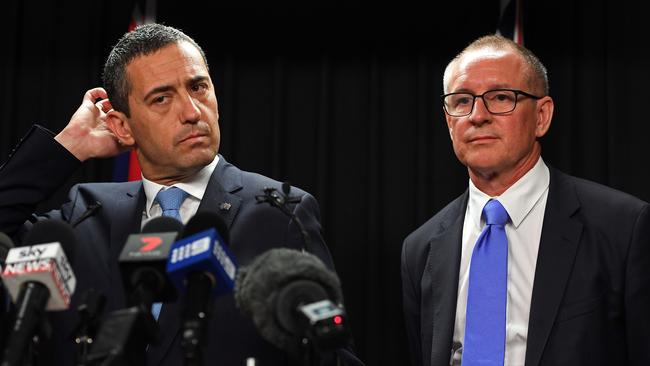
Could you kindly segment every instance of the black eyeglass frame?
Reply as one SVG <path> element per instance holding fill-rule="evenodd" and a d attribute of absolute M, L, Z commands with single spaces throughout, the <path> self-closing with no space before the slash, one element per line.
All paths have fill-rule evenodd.
<path fill-rule="evenodd" d="M 538 100 L 543 98 L 543 96 L 537 96 L 518 89 L 499 88 L 495 89 L 489 90 L 479 95 L 475 95 L 471 93 L 467 92 L 457 92 L 449 93 L 441 95 L 443 107 L 444 111 L 450 116 L 455 117 L 464 117 L 470 115 L 473 111 L 474 107 L 476 103 L 476 98 L 482 98 L 486 109 L 490 113 L 494 115 L 501 115 L 509 113 L 515 110 L 519 99 L 519 94 L 532 99 Z M 496 91 L 509 91 L 515 93 L 515 100 L 513 108 L 509 111 L 499 112 L 496 113 L 491 111 L 488 106 L 489 103 L 485 103 L 484 95 Z M 445 101 L 445 98 L 451 95 L 458 95 L 461 94 L 470 95 L 473 97 L 472 106 L 469 112 L 465 114 L 459 115 L 454 115 L 448 112 Z"/>

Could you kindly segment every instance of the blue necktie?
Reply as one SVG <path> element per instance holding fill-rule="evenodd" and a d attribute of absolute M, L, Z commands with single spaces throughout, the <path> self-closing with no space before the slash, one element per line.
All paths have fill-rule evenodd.
<path fill-rule="evenodd" d="M 504 226 L 509 218 L 507 211 L 497 200 L 489 200 L 483 209 L 486 225 L 479 237 L 474 248 L 470 264 L 469 284 L 466 314 L 465 337 L 463 345 L 462 366 L 497 366 L 504 365 L 507 286 L 507 264 L 508 244 Z"/>
<path fill-rule="evenodd" d="M 179 211 L 181 205 L 188 195 L 188 193 L 177 187 L 172 187 L 159 192 L 156 197 L 155 200 L 160 206 L 162 210 L 162 216 L 168 216 L 176 219 L 182 222 Z M 151 310 L 153 316 L 157 321 L 161 310 L 162 303 L 153 303 Z"/>
<path fill-rule="evenodd" d="M 188 193 L 179 188 L 175 187 L 171 187 L 159 192 L 156 197 L 155 200 L 160 206 L 162 210 L 162 215 L 172 217 L 182 222 L 179 211 L 181 205 L 188 195 Z"/>

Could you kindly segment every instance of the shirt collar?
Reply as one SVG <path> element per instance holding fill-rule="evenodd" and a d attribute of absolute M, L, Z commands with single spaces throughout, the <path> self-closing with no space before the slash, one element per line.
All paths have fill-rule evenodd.
<path fill-rule="evenodd" d="M 481 227 L 482 211 L 487 201 L 493 198 L 498 199 L 508 213 L 511 222 L 516 229 L 519 226 L 542 196 L 549 186 L 550 178 L 549 169 L 540 157 L 534 167 L 504 192 L 499 196 L 491 197 L 481 191 L 469 179 L 469 194 L 468 215 L 477 227 Z"/>
<path fill-rule="evenodd" d="M 219 161 L 219 155 L 217 154 L 211 163 L 205 166 L 198 172 L 185 181 L 176 183 L 172 185 L 181 189 L 188 193 L 192 197 L 200 201 L 202 199 L 212 174 Z M 146 208 L 146 212 L 149 213 L 157 194 L 162 190 L 169 187 L 164 186 L 155 182 L 149 180 L 142 176 L 144 191 L 147 198 Z"/>

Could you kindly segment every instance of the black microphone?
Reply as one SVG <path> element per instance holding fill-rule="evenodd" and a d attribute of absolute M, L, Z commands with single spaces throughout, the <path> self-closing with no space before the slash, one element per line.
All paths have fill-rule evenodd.
<path fill-rule="evenodd" d="M 98 331 L 100 326 L 100 322 L 106 303 L 106 296 L 93 288 L 88 288 L 81 296 L 80 304 L 78 305 L 77 310 L 79 316 L 79 320 L 74 330 L 72 339 L 77 347 L 77 366 L 81 366 L 86 365 L 88 353 Z"/>
<path fill-rule="evenodd" d="M 129 236 L 119 258 L 119 262 L 126 293 L 129 294 L 129 305 L 142 306 L 143 310 L 149 313 L 152 303 L 157 302 L 167 302 L 176 301 L 177 293 L 174 287 L 167 277 L 166 270 L 167 259 L 172 245 L 183 228 L 183 223 L 171 217 L 161 216 L 152 219 L 144 225 L 140 234 L 133 234 Z"/>
<path fill-rule="evenodd" d="M 7 292 L 0 283 L 0 349 L 4 349 L 7 332 L 9 328 L 8 321 L 8 316 L 10 299 Z M 10 237 L 4 233 L 0 231 L 0 274 L 4 267 L 6 258 L 9 250 L 13 248 L 14 244 Z"/>
<path fill-rule="evenodd" d="M 111 312 L 103 319 L 90 351 L 82 361 L 91 365 L 114 366 L 138 366 L 146 363 L 145 351 L 148 344 L 158 342 L 158 325 L 151 313 L 151 305 L 155 302 L 165 302 L 174 301 L 178 296 L 166 273 L 167 258 L 171 247 L 183 226 L 181 222 L 171 217 L 162 216 L 151 219 L 143 227 L 141 233 L 129 235 L 119 258 L 119 263 L 129 307 Z"/>
<path fill-rule="evenodd" d="M 7 255 L 10 249 L 14 248 L 14 244 L 13 242 L 9 236 L 3 232 L 0 232 L 0 273 L 4 266 Z"/>
<path fill-rule="evenodd" d="M 88 206 L 87 210 L 74 221 L 71 224 L 73 228 L 94 215 L 101 209 L 102 205 L 100 201 L 95 201 L 94 203 Z"/>
<path fill-rule="evenodd" d="M 319 258 L 309 253 L 286 248 L 276 248 L 265 252 L 248 265 L 239 269 L 235 286 L 235 298 L 237 306 L 244 314 L 252 318 L 262 337 L 277 347 L 286 351 L 296 360 L 305 358 L 305 354 L 314 352 L 323 353 L 347 345 L 349 338 L 346 316 L 342 303 L 343 299 L 340 282 L 335 273 L 329 270 Z M 310 344 L 308 349 L 305 344 Z"/>
<path fill-rule="evenodd" d="M 29 344 L 44 319 L 44 310 L 67 310 L 76 285 L 76 281 L 69 262 L 74 256 L 75 235 L 70 225 L 61 221 L 48 220 L 37 222 L 26 236 L 22 246 L 10 250 L 8 254 L 5 268 L 2 275 L 4 282 L 16 305 L 16 316 L 6 345 L 2 366 L 20 365 L 26 355 Z"/>
<path fill-rule="evenodd" d="M 198 213 L 189 220 L 183 231 L 180 239 L 172 247 L 166 271 L 181 293 L 185 293 L 181 316 L 181 344 L 186 365 L 202 365 L 202 349 L 206 328 L 207 321 L 211 314 L 212 303 L 213 297 L 233 291 L 236 272 L 236 266 L 234 258 L 228 248 L 224 239 L 228 237 L 228 226 L 217 213 L 206 211 Z"/>
<path fill-rule="evenodd" d="M 291 186 L 289 182 L 284 182 L 282 185 L 282 192 L 278 192 L 277 188 L 270 187 L 266 187 L 262 190 L 264 194 L 255 196 L 257 203 L 267 203 L 272 207 L 276 208 L 285 215 L 295 222 L 299 229 L 303 241 L 303 245 L 302 249 L 310 252 L 312 248 L 312 244 L 311 239 L 300 219 L 294 214 L 293 209 L 289 206 L 301 203 L 302 197 L 290 196 Z"/>

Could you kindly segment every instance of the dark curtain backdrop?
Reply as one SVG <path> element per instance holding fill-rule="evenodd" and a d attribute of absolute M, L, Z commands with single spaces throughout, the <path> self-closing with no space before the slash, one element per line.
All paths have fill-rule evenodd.
<path fill-rule="evenodd" d="M 289 182 L 313 193 L 320 202 L 325 235 L 340 275 L 358 353 L 370 365 L 409 365 L 401 311 L 400 252 L 404 237 L 467 188 L 467 174 L 453 154 L 438 96 L 442 93 L 442 73 L 447 62 L 473 38 L 495 31 L 498 19 L 498 1 L 438 2 L 428 8 L 398 1 L 386 6 L 315 1 L 311 5 L 281 2 L 208 3 L 159 0 L 157 21 L 182 28 L 205 49 L 218 92 L 223 155 L 237 166 Z M 647 3 L 597 1 L 528 1 L 524 10 L 526 43 L 548 67 L 556 109 L 551 132 L 543 139 L 543 156 L 548 163 L 575 175 L 600 182 L 650 201 L 650 178 L 646 151 L 650 129 L 646 89 L 650 82 L 649 31 L 645 18 L 649 11 Z M 16 1 L 2 3 L 3 50 L 0 60 L 0 155 L 4 158 L 32 123 L 40 123 L 58 132 L 76 109 L 86 89 L 99 85 L 103 59 L 129 22 L 132 1 Z M 69 182 L 111 180 L 112 160 L 87 162 Z M 57 205 L 65 198 L 65 188 L 42 206 L 42 210 Z"/>

